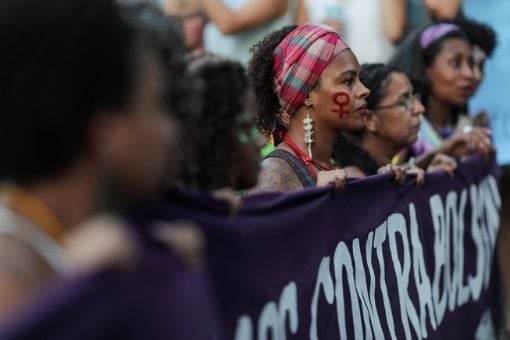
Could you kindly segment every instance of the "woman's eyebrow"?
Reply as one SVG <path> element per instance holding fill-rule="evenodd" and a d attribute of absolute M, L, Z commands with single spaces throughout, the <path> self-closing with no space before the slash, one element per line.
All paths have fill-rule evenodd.
<path fill-rule="evenodd" d="M 411 89 L 406 89 L 408 90 L 401 91 L 398 96 L 399 97 L 404 98 L 408 98 L 412 96 L 413 92 L 413 90 Z"/>
<path fill-rule="evenodd" d="M 345 71 L 339 74 L 340 77 L 347 75 L 352 76 L 354 76 L 352 77 L 356 76 L 356 72 L 353 70 L 348 70 L 346 71 Z"/>
<path fill-rule="evenodd" d="M 334 78 L 338 80 L 339 80 L 347 76 L 352 77 L 356 77 L 356 72 L 352 70 L 348 70 L 339 74 Z"/>

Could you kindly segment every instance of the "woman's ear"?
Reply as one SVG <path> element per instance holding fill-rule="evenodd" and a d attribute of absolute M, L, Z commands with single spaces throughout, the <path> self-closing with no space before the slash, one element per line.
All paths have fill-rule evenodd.
<path fill-rule="evenodd" d="M 280 122 L 284 125 L 282 126 L 286 127 L 290 126 L 290 114 L 286 111 L 284 111 L 280 113 Z"/>
<path fill-rule="evenodd" d="M 314 91 L 312 90 L 306 97 L 303 104 L 309 108 L 312 109 L 314 105 L 315 101 Z"/>
<path fill-rule="evenodd" d="M 379 119 L 378 115 L 371 113 L 373 112 L 369 112 L 367 113 L 362 115 L 362 119 L 363 123 L 365 129 L 370 132 L 375 133 L 378 131 L 379 123 Z"/>

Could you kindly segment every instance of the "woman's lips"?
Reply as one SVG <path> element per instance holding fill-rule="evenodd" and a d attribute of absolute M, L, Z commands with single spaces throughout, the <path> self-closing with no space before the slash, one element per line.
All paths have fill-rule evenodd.
<path fill-rule="evenodd" d="M 366 113 L 368 113 L 367 105 L 365 104 L 361 106 L 355 110 L 355 112 L 363 114 Z"/>
<path fill-rule="evenodd" d="M 414 132 L 418 133 L 420 129 L 420 125 L 419 123 L 411 127 L 411 131 Z"/>
<path fill-rule="evenodd" d="M 474 93 L 476 89 L 477 88 L 473 85 L 469 85 L 461 87 L 461 92 L 463 96 L 467 97 L 471 97 Z"/>

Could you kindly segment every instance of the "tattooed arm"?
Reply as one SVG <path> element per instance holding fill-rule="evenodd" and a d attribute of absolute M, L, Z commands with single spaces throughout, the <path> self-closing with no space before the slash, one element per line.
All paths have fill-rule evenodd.
<path fill-rule="evenodd" d="M 284 160 L 273 156 L 262 161 L 261 165 L 261 169 L 257 186 L 250 191 L 249 194 L 271 191 L 291 191 L 303 189 L 303 186 L 295 173 L 289 164 Z"/>

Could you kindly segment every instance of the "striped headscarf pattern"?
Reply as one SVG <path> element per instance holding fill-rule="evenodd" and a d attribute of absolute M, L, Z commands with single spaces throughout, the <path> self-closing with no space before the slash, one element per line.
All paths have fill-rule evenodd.
<path fill-rule="evenodd" d="M 275 80 L 274 87 L 279 99 L 281 112 L 286 112 L 292 116 L 302 105 L 307 96 L 316 84 L 325 68 L 333 61 L 340 52 L 348 48 L 338 33 L 323 26 L 308 24 L 304 24 L 299 26 L 291 32 L 282 40 L 273 53 L 273 68 L 275 75 Z"/>

